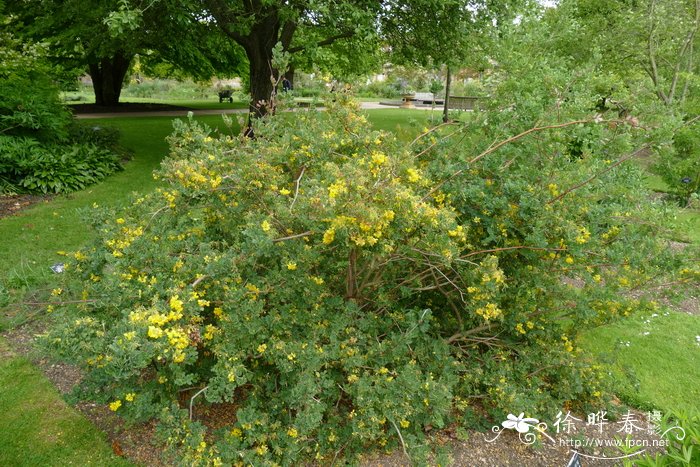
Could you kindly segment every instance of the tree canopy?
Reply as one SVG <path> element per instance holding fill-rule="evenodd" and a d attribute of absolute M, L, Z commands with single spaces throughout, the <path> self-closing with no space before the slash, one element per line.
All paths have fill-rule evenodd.
<path fill-rule="evenodd" d="M 47 44 L 53 61 L 67 69 L 87 70 L 91 76 L 97 105 L 113 105 L 118 103 L 123 82 L 133 58 L 138 53 L 172 63 L 194 77 L 210 77 L 216 72 L 237 72 L 243 58 L 237 46 L 220 35 L 220 31 L 198 15 L 198 11 L 189 9 L 187 3 L 172 1 L 149 2 L 137 0 L 129 4 L 122 2 L 119 11 L 113 11 L 114 3 L 98 0 L 26 0 L 11 4 L 12 29 L 26 38 L 32 38 Z"/>

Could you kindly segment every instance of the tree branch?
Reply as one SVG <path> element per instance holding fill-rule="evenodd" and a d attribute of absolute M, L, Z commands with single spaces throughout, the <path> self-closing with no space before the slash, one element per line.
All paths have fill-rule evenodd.
<path fill-rule="evenodd" d="M 316 43 L 316 47 L 322 47 L 326 46 L 331 45 L 335 42 L 341 39 L 354 37 L 355 33 L 354 31 L 348 31 L 335 35 Z M 287 52 L 292 53 L 296 53 L 305 50 L 308 46 L 299 46 L 295 47 L 292 47 L 287 50 Z"/>

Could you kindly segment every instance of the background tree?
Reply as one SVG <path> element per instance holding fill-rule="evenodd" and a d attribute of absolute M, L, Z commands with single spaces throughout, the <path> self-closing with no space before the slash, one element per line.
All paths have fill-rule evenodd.
<path fill-rule="evenodd" d="M 447 120 L 452 69 L 467 64 L 475 65 L 486 61 L 486 52 L 491 35 L 499 24 L 513 18 L 517 5 L 521 2 L 491 2 L 487 0 L 448 0 L 444 1 L 426 0 L 413 0 L 406 2 L 399 0 L 391 0 L 382 11 L 382 36 L 391 49 L 391 61 L 395 63 L 437 68 L 446 67 L 446 74 L 444 115 L 443 120 Z"/>
<path fill-rule="evenodd" d="M 365 47 L 371 47 L 377 32 L 375 20 L 382 3 L 364 0 L 349 2 L 320 1 L 275 2 L 259 0 L 248 1 L 232 0 L 204 0 L 206 10 L 214 19 L 216 25 L 230 38 L 244 49 L 249 63 L 249 76 L 251 99 L 251 114 L 260 116 L 266 114 L 269 110 L 266 104 L 269 100 L 274 86 L 271 77 L 276 78 L 279 72 L 272 67 L 273 49 L 280 42 L 283 51 L 292 54 L 292 63 L 296 63 L 294 57 L 306 51 L 307 61 L 319 56 L 321 49 L 352 39 L 363 38 Z"/>
<path fill-rule="evenodd" d="M 116 12 L 113 2 L 98 0 L 45 0 L 27 0 L 13 3 L 9 11 L 13 16 L 13 29 L 20 35 L 47 43 L 52 60 L 66 69 L 85 70 L 91 75 L 96 105 L 118 105 L 123 83 L 133 58 L 137 53 L 153 56 L 173 64 L 195 77 L 210 77 L 216 72 L 235 72 L 242 61 L 242 55 L 236 45 L 220 37 L 220 31 L 216 29 L 186 3 L 177 1 L 149 2 L 138 0 L 129 5 L 124 2 Z"/>
<path fill-rule="evenodd" d="M 700 0 L 644 0 L 632 2 L 624 0 L 607 1 L 599 0 L 563 0 L 557 8 L 549 11 L 544 19 L 554 26 L 552 32 L 554 40 L 551 44 L 556 53 L 568 55 L 576 61 L 589 61 L 595 53 L 600 55 L 600 66 L 608 72 L 623 78 L 629 87 L 635 87 L 639 81 L 644 80 L 644 84 L 665 105 L 683 103 L 697 85 L 695 75 L 698 59 L 698 30 L 700 26 Z"/>

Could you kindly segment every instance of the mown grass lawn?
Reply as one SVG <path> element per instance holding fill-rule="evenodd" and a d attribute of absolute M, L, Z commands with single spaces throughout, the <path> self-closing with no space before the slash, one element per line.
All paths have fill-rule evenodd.
<path fill-rule="evenodd" d="M 103 434 L 81 415 L 65 403 L 56 390 L 40 371 L 24 357 L 12 356 L 7 342 L 0 338 L 0 403 L 0 465 L 18 467 L 82 465 L 99 466 L 128 466 L 132 464 L 114 455 Z"/>
<path fill-rule="evenodd" d="M 611 366 L 617 393 L 623 402 L 644 409 L 657 409 L 667 412 L 677 410 L 697 410 L 700 403 L 700 348 L 695 337 L 700 334 L 700 316 L 664 309 L 652 314 L 636 315 L 585 334 L 581 339 L 581 344 Z"/>
<path fill-rule="evenodd" d="M 78 193 L 56 197 L 49 202 L 37 205 L 18 215 L 0 220 L 0 301 L 20 301 L 25 292 L 39 289 L 50 290 L 54 276 L 48 266 L 64 259 L 58 251 L 76 251 L 94 236 L 82 220 L 82 211 L 96 205 L 115 206 L 128 201 L 131 192 L 147 192 L 158 186 L 151 173 L 167 153 L 165 138 L 172 130 L 172 119 L 167 117 L 139 117 L 92 120 L 95 124 L 115 126 L 121 130 L 123 144 L 134 150 L 134 156 L 124 170 L 100 184 Z M 700 317 L 671 311 L 653 318 L 650 325 L 637 316 L 586 333 L 579 342 L 583 347 L 611 364 L 613 373 L 618 382 L 617 391 L 625 401 L 645 408 L 654 407 L 665 410 L 697 407 L 700 396 L 700 346 L 695 344 L 694 337 L 700 334 Z M 83 417 L 66 405 L 51 385 L 27 359 L 17 356 L 7 357 L 7 342 L 0 340 L 0 431 L 0 465 L 128 465 L 110 455 L 111 450 L 100 433 Z M 384 109 L 368 111 L 369 118 L 376 128 L 396 132 L 403 139 L 409 139 L 427 125 L 432 112 Z M 34 312 L 40 319 L 43 309 L 22 307 L 15 304 L 0 312 L 0 330 L 18 326 Z M 676 229 L 678 234 L 700 244 L 700 215 L 694 211 L 682 211 Z M 202 116 L 196 119 L 224 132 L 220 116 Z M 440 118 L 437 109 L 433 117 Z"/>

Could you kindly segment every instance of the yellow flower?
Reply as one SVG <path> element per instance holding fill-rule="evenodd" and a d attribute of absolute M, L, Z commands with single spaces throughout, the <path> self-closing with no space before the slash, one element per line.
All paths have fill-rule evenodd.
<path fill-rule="evenodd" d="M 236 427 L 232 430 L 231 431 L 231 435 L 237 438 L 241 438 L 242 437 L 242 433 L 241 429 Z"/>
<path fill-rule="evenodd" d="M 409 168 L 406 172 L 407 172 L 407 177 L 409 182 L 413 183 L 417 182 L 421 179 L 421 175 L 420 174 L 417 170 L 413 168 Z"/>
<path fill-rule="evenodd" d="M 149 326 L 148 331 L 148 336 L 154 339 L 158 339 L 159 338 L 163 335 L 163 331 L 161 328 L 153 326 Z"/>
<path fill-rule="evenodd" d="M 121 400 L 117 400 L 109 404 L 110 411 L 111 410 L 115 412 L 120 408 L 122 404 Z"/>
<path fill-rule="evenodd" d="M 169 302 L 170 309 L 177 313 L 179 313 L 183 311 L 183 301 L 179 299 L 179 295 L 174 295 Z"/>
<path fill-rule="evenodd" d="M 410 426 L 410 422 L 409 421 L 404 419 L 400 421 L 400 426 L 403 428 L 408 428 Z"/>
<path fill-rule="evenodd" d="M 317 285 L 321 285 L 324 284 L 324 279 L 321 277 L 315 276 L 311 276 L 311 278 Z"/>
<path fill-rule="evenodd" d="M 353 374 L 352 374 L 347 377 L 347 381 L 350 383 L 353 383 L 359 380 L 359 378 L 357 375 Z"/>
<path fill-rule="evenodd" d="M 119 224 L 123 224 L 125 223 L 125 219 L 121 218 L 117 218 L 119 219 L 116 219 L 116 223 Z"/>
<path fill-rule="evenodd" d="M 574 261 L 573 257 L 569 256 L 567 256 L 565 260 L 566 263 L 569 264 L 573 264 L 574 262 Z"/>
<path fill-rule="evenodd" d="M 261 227 L 264 232 L 267 232 L 271 230 L 271 228 L 270 223 L 266 220 L 261 223 Z"/>
<path fill-rule="evenodd" d="M 293 438 L 297 438 L 298 434 L 298 432 L 295 428 L 291 428 L 287 431 L 287 435 Z"/>
<path fill-rule="evenodd" d="M 266 351 L 267 347 L 267 345 L 263 343 L 264 344 L 260 344 L 257 348 L 257 351 L 261 354 L 262 354 Z"/>
<path fill-rule="evenodd" d="M 288 270 L 292 270 L 293 271 L 297 269 L 297 265 L 296 262 L 293 262 L 291 261 L 286 264 Z"/>
<path fill-rule="evenodd" d="M 334 199 L 339 195 L 347 192 L 347 188 L 344 180 L 339 180 L 328 186 L 329 198 Z"/>
<path fill-rule="evenodd" d="M 129 402 L 133 402 L 135 398 L 135 393 L 129 393 L 125 395 L 125 400 Z"/>
<path fill-rule="evenodd" d="M 51 295 L 54 296 L 58 296 L 62 294 L 63 290 L 60 288 L 56 288 L 51 291 Z"/>
<path fill-rule="evenodd" d="M 280 194 L 286 196 L 292 193 L 291 192 L 291 191 L 285 188 L 283 188 L 279 190 Z"/>
<path fill-rule="evenodd" d="M 335 237 L 335 230 L 334 228 L 330 228 L 325 231 L 323 238 L 323 243 L 325 244 L 329 244 L 333 242 Z"/>

